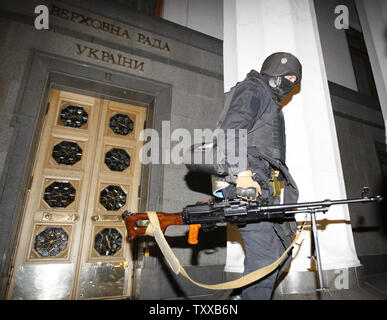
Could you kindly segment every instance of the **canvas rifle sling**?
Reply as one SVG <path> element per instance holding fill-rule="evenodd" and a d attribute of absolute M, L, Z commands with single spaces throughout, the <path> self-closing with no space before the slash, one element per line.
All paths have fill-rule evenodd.
<path fill-rule="evenodd" d="M 146 234 L 154 237 L 159 247 L 169 264 L 172 270 L 177 274 L 181 273 L 186 278 L 196 285 L 205 288 L 215 290 L 225 290 L 239 288 L 254 282 L 264 277 L 276 269 L 281 263 L 299 238 L 303 230 L 305 223 L 302 225 L 300 230 L 291 244 L 285 251 L 280 258 L 271 264 L 250 273 L 238 279 L 218 284 L 203 284 L 195 281 L 190 277 L 182 266 L 167 242 L 160 228 L 158 217 L 156 212 L 152 211 L 147 211 L 150 222 L 146 230 Z"/>

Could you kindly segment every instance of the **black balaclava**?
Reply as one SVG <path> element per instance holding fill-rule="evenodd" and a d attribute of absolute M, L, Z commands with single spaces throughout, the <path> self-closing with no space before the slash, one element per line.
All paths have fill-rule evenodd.
<path fill-rule="evenodd" d="M 266 74 L 263 75 L 269 85 L 272 89 L 275 94 L 279 99 L 280 100 L 287 94 L 291 91 L 294 86 L 294 83 L 287 79 L 283 76 L 273 76 L 265 75 Z"/>
<path fill-rule="evenodd" d="M 281 100 L 286 94 L 290 92 L 297 83 L 301 81 L 302 75 L 302 67 L 299 61 L 296 57 L 289 53 L 283 52 L 277 52 L 267 57 L 262 65 L 261 73 L 265 78 L 267 82 L 272 89 L 275 95 Z M 296 80 L 294 83 L 284 77 L 287 75 L 292 75 L 296 76 Z"/>

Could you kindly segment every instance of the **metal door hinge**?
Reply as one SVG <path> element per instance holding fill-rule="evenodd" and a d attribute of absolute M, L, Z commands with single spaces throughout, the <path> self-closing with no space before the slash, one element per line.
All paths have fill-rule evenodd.
<path fill-rule="evenodd" d="M 50 213 L 48 212 L 43 212 L 41 220 L 43 221 L 62 222 L 74 222 L 80 219 L 78 214 L 66 214 L 66 215 Z"/>
<path fill-rule="evenodd" d="M 91 215 L 91 220 L 95 222 L 122 222 L 123 220 L 121 216 L 117 215 L 93 215 L 92 217 Z"/>

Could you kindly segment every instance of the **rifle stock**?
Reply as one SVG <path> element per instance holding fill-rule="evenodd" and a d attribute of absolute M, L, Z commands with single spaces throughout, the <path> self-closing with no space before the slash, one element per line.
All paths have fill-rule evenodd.
<path fill-rule="evenodd" d="M 133 240 L 139 235 L 145 234 L 147 226 L 150 224 L 149 219 L 147 213 L 133 213 L 126 211 L 122 214 L 128 232 L 128 236 L 129 240 Z M 156 212 L 159 219 L 160 227 L 161 231 L 164 233 L 168 226 L 173 225 L 183 225 L 182 217 L 182 213 L 172 213 Z"/>

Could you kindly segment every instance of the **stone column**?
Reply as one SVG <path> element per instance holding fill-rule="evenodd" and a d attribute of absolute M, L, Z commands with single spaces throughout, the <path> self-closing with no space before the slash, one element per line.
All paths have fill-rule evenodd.
<path fill-rule="evenodd" d="M 224 0 L 224 63 L 225 91 L 229 90 L 236 82 L 242 80 L 251 69 L 259 70 L 265 58 L 273 52 L 282 51 L 290 52 L 299 58 L 303 66 L 303 77 L 300 90 L 283 109 L 285 115 L 287 142 L 287 164 L 299 187 L 300 193 L 299 202 L 346 198 L 346 194 L 333 114 L 315 14 L 313 0 L 278 0 L 274 1 L 258 0 Z M 330 270 L 350 268 L 360 266 L 355 249 L 349 216 L 348 207 L 342 205 L 331 208 L 327 214 L 318 214 L 317 218 L 319 226 L 318 230 L 323 270 Z M 302 245 L 293 250 L 293 260 L 289 274 L 308 271 L 311 267 L 311 234 L 307 229 L 302 236 Z M 225 272 L 242 272 L 244 255 L 241 245 L 237 242 L 235 233 L 230 232 L 228 242 Z M 302 222 L 305 215 L 297 215 L 297 221 Z M 336 15 L 332 11 L 332 25 Z"/>
<path fill-rule="evenodd" d="M 387 70 L 387 31 L 386 27 L 387 15 L 387 2 L 382 0 L 367 1 L 361 0 L 355 0 L 356 5 L 364 36 L 371 65 L 379 98 L 381 108 L 386 128 L 387 126 L 387 76 L 385 70 Z M 385 140 L 387 145 L 387 135 Z"/>

